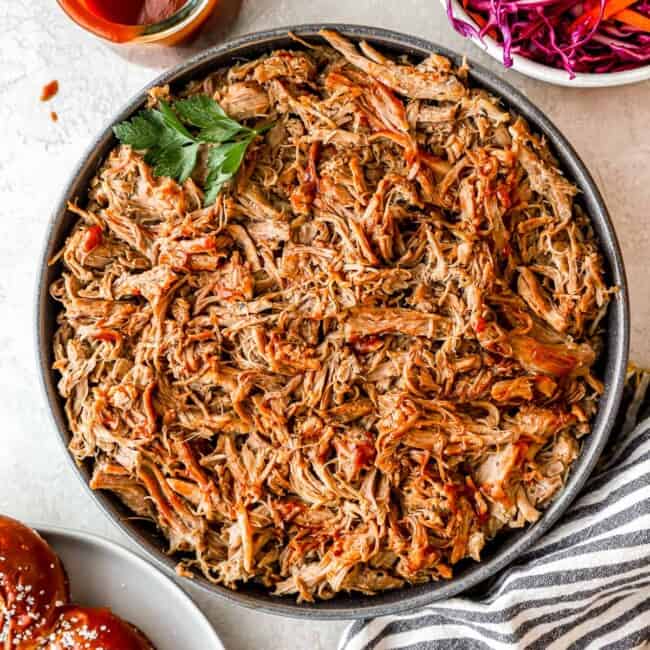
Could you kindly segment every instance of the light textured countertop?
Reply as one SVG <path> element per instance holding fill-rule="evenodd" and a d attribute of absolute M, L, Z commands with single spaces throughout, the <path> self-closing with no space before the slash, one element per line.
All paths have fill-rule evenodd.
<path fill-rule="evenodd" d="M 166 68 L 188 55 L 186 51 L 118 51 L 76 29 L 62 14 L 53 0 L 2 0 L 0 10 L 0 511 L 25 520 L 90 530 L 129 545 L 129 541 L 100 513 L 71 471 L 51 425 L 37 382 L 33 337 L 35 272 L 47 220 L 65 181 L 90 140 L 127 99 Z M 650 83 L 616 89 L 584 90 L 558 88 L 529 80 L 515 73 L 500 71 L 512 83 L 521 89 L 557 123 L 584 159 L 604 193 L 623 248 L 631 290 L 632 306 L 632 359 L 650 366 L 650 271 L 647 264 L 650 239 Z M 221 0 L 222 26 L 213 30 L 211 40 L 277 26 L 322 21 L 375 25 L 411 33 L 467 53 L 496 70 L 498 65 L 450 31 L 437 0 L 314 0 L 244 0 L 240 6 L 233 0 Z M 230 649 L 270 650 L 334 648 L 345 623 L 313 623 L 285 620 L 234 607 L 190 589 Z M 49 105 L 38 102 L 41 86 L 52 79 L 60 80 L 60 94 Z M 50 110 L 58 111 L 59 123 L 50 121 Z"/>

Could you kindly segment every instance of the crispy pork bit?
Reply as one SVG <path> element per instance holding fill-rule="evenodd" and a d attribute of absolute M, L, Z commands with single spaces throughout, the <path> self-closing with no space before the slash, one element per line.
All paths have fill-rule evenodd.
<path fill-rule="evenodd" d="M 268 114 L 269 104 L 268 94 L 260 85 L 255 82 L 242 82 L 240 83 L 234 83 L 228 86 L 220 102 L 222 107 L 230 117 L 239 121 Z"/>
<path fill-rule="evenodd" d="M 424 69 L 415 67 L 413 65 L 397 64 L 385 58 L 365 43 L 360 44 L 364 54 L 360 54 L 352 43 L 334 31 L 322 30 L 321 35 L 353 65 L 374 79 L 386 85 L 406 97 L 414 99 L 427 99 L 445 101 L 460 101 L 467 91 L 462 82 L 451 69 L 449 61 L 442 57 L 437 57 L 431 66 Z"/>
<path fill-rule="evenodd" d="M 142 156 L 125 146 L 113 150 L 89 186 L 87 205 L 70 207 L 78 220 L 60 256 L 62 271 L 50 292 L 62 305 L 53 348 L 76 458 L 93 464 L 92 488 L 113 491 L 136 515 L 154 520 L 174 551 L 185 553 L 179 572 L 202 571 L 209 580 L 234 588 L 248 580 L 302 600 L 329 598 L 342 591 L 374 592 L 453 576 L 453 565 L 466 557 L 479 561 L 485 544 L 500 530 L 533 523 L 564 482 L 590 424 L 601 387 L 592 369 L 599 346 L 598 326 L 611 294 L 603 279 L 603 261 L 586 217 L 574 202 L 575 189 L 562 176 L 544 142 L 484 91 L 468 87 L 465 74 L 437 55 L 415 66 L 404 59 L 393 62 L 364 42 L 358 47 L 332 31 L 322 33 L 331 46 L 280 52 L 212 74 L 182 93 L 209 92 L 229 114 L 251 126 L 274 126 L 252 144 L 241 170 L 210 208 L 203 208 L 198 184 L 155 177 Z M 151 105 L 169 96 L 169 88 L 152 92 Z"/>

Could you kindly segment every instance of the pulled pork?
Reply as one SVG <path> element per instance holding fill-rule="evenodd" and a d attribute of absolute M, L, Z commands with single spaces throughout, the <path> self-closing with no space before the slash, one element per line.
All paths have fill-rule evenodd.
<path fill-rule="evenodd" d="M 602 383 L 591 373 L 600 345 L 599 326 L 612 291 L 603 282 L 603 262 L 587 217 L 573 200 L 577 190 L 563 177 L 544 141 L 486 92 L 468 85 L 466 70 L 435 54 L 417 65 L 388 59 L 365 42 L 357 46 L 326 30 L 326 46 L 275 52 L 191 83 L 180 95 L 207 93 L 249 126 L 273 122 L 275 126 L 252 143 L 237 177 L 207 209 L 198 184 L 154 177 L 142 156 L 125 146 L 115 148 L 91 182 L 86 207 L 69 206 L 78 220 L 60 255 L 63 270 L 50 292 L 63 305 L 53 345 L 75 458 L 93 464 L 92 488 L 115 492 L 135 514 L 154 520 L 179 558 L 179 572 L 201 571 L 209 580 L 234 588 L 250 580 L 307 602 L 343 591 L 375 592 L 452 576 L 452 566 L 467 557 L 479 561 L 484 544 L 499 531 L 532 523 L 563 485 L 596 410 Z M 169 95 L 168 87 L 153 90 L 150 104 Z"/>

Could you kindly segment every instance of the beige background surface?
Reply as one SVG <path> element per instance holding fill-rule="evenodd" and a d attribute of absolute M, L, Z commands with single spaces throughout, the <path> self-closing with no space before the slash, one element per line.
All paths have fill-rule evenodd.
<path fill-rule="evenodd" d="M 167 67 L 189 55 L 189 51 L 118 50 L 77 30 L 62 14 L 53 0 L 0 0 L 0 511 L 23 519 L 93 531 L 129 545 L 128 541 L 93 505 L 70 470 L 55 435 L 38 388 L 33 345 L 33 301 L 36 266 L 49 214 L 72 168 L 91 139 L 125 100 Z M 640 364 L 650 365 L 650 273 L 647 268 L 650 239 L 650 82 L 618 89 L 579 90 L 551 87 L 510 72 L 500 71 L 512 83 L 521 89 L 555 121 L 585 160 L 604 193 L 623 248 L 632 297 L 632 358 Z M 459 50 L 497 70 L 499 66 L 450 30 L 437 0 L 242 0 L 222 0 L 219 25 L 214 25 L 208 41 L 251 31 L 305 22 L 328 21 L 376 25 L 417 35 Z M 191 590 L 229 648 L 267 650 L 335 648 L 344 623 L 309 623 L 279 619 L 230 606 Z M 55 77 L 61 84 L 60 94 L 48 106 L 38 102 L 41 86 Z M 55 124 L 49 118 L 50 109 L 57 110 L 61 120 Z"/>

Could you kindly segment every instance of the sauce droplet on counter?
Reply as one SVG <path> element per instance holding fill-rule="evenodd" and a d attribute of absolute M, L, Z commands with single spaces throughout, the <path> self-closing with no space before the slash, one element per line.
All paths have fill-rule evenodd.
<path fill-rule="evenodd" d="M 48 101 L 54 97 L 58 93 L 59 85 L 57 80 L 54 80 L 43 86 L 40 98 L 42 102 Z"/>

